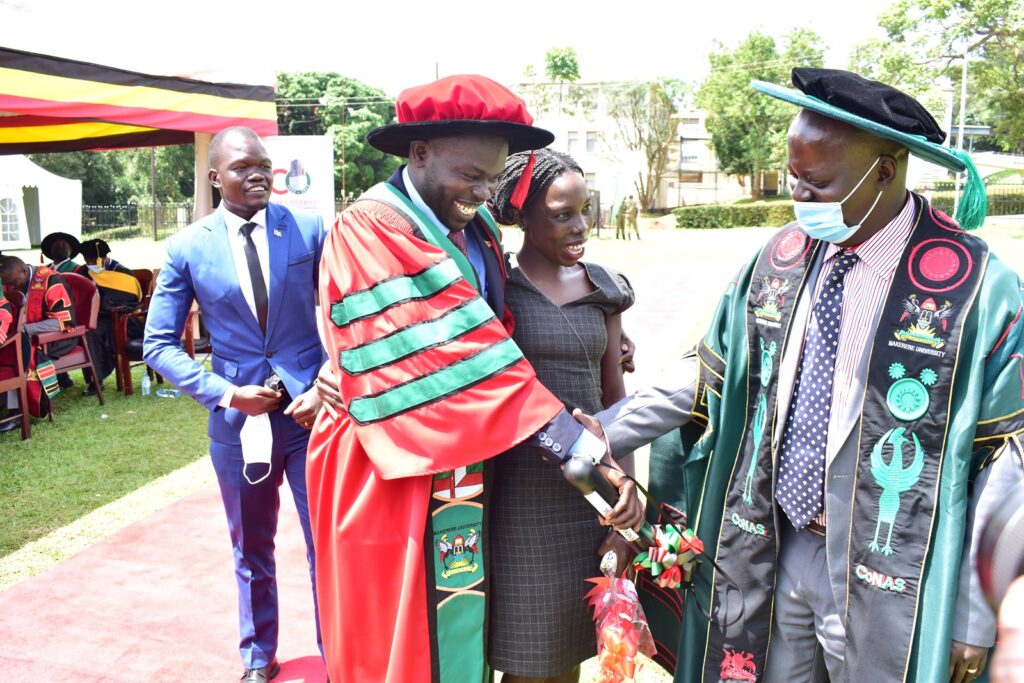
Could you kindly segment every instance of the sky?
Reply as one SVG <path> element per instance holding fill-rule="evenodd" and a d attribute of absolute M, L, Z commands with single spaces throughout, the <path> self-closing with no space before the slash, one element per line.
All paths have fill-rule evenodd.
<path fill-rule="evenodd" d="M 573 47 L 578 55 L 582 81 L 647 80 L 664 76 L 698 82 L 708 73 L 707 57 L 716 40 L 733 47 L 755 29 L 779 38 L 797 26 L 813 29 L 827 44 L 826 66 L 846 68 L 852 45 L 883 34 L 876 21 L 892 0 L 859 0 L 853 3 L 776 0 L 681 0 L 572 3 L 558 0 L 502 0 L 486 3 L 399 0 L 351 2 L 315 0 L 266 1 L 183 0 L 161 3 L 133 0 L 0 0 L 0 46 L 88 61 L 147 73 L 185 76 L 221 82 L 272 83 L 275 71 L 336 71 L 396 95 L 402 88 L 456 73 L 480 73 L 510 85 L 522 81 L 525 67 L 532 63 L 542 75 L 545 53 L 552 47 Z"/>

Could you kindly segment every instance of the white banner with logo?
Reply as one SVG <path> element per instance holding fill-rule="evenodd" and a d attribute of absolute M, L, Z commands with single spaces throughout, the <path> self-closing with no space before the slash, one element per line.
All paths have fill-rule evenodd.
<path fill-rule="evenodd" d="M 272 160 L 274 177 L 271 200 L 275 204 L 323 216 L 325 228 L 332 226 L 335 220 L 334 170 L 333 142 L 331 136 L 267 136 L 263 140 Z"/>

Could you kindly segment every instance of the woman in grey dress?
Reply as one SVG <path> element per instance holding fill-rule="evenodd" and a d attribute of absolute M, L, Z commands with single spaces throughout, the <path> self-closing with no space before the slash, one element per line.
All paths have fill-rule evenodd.
<path fill-rule="evenodd" d="M 568 156 L 548 149 L 537 151 L 528 187 L 518 182 L 528 167 L 529 153 L 510 155 L 494 196 L 493 207 L 500 222 L 522 226 L 525 241 L 507 281 L 506 300 L 516 319 L 515 340 L 545 386 L 570 407 L 591 414 L 625 396 L 620 359 L 621 312 L 633 304 L 633 291 L 624 277 L 602 266 L 580 262 L 593 218 L 582 169 Z M 497 457 L 491 503 L 490 546 L 491 587 L 489 656 L 492 667 L 504 673 L 504 683 L 573 683 L 579 680 L 579 663 L 596 654 L 594 623 L 583 597 L 589 586 L 584 579 L 599 576 L 600 555 L 613 546 L 626 558 L 617 533 L 599 524 L 596 513 L 578 491 L 559 477 L 552 477 L 551 465 L 524 443 Z"/>

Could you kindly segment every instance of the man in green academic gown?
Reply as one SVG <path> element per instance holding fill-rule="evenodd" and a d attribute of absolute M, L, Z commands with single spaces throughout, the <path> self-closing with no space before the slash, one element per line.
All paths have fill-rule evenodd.
<path fill-rule="evenodd" d="M 78 239 L 68 233 L 57 232 L 46 235 L 43 239 L 40 246 L 42 254 L 51 261 L 47 266 L 60 273 L 76 272 L 83 266 L 72 259 L 80 252 L 80 243 Z"/>
<path fill-rule="evenodd" d="M 794 90 L 755 81 L 756 90 L 802 107 L 788 131 L 788 170 L 797 221 L 779 230 L 727 287 L 706 336 L 663 382 L 598 415 L 616 454 L 668 433 L 652 450 L 650 477 L 653 497 L 686 511 L 690 524 L 720 568 L 701 562 L 690 593 L 663 591 L 641 580 L 661 660 L 684 682 L 967 681 L 982 677 L 996 622 L 980 591 L 972 561 L 979 530 L 1007 490 L 1024 476 L 1019 436 L 1024 430 L 1024 330 L 1020 279 L 964 228 L 978 227 L 985 216 L 984 188 L 968 156 L 940 146 L 946 135 L 919 102 L 889 86 L 843 71 L 794 68 Z M 969 175 L 958 213 L 960 225 L 905 187 L 908 153 Z"/>

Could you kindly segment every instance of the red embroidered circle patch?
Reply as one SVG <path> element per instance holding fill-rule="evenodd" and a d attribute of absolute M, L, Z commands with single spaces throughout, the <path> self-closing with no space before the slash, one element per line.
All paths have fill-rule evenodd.
<path fill-rule="evenodd" d="M 916 246 L 911 252 L 908 265 L 909 276 L 914 286 L 925 292 L 935 293 L 948 292 L 960 286 L 967 278 L 973 269 L 974 265 L 971 255 L 967 248 L 956 240 L 941 238 L 932 238 L 924 241 Z"/>
<path fill-rule="evenodd" d="M 947 247 L 939 246 L 928 251 L 921 256 L 919 263 L 920 272 L 928 279 L 939 282 L 944 282 L 953 276 L 959 268 L 960 262 L 957 254 Z"/>
<path fill-rule="evenodd" d="M 769 256 L 772 266 L 778 270 L 788 270 L 800 261 L 810 247 L 811 242 L 803 232 L 797 228 L 790 228 L 787 233 L 781 236 L 772 246 Z"/>

